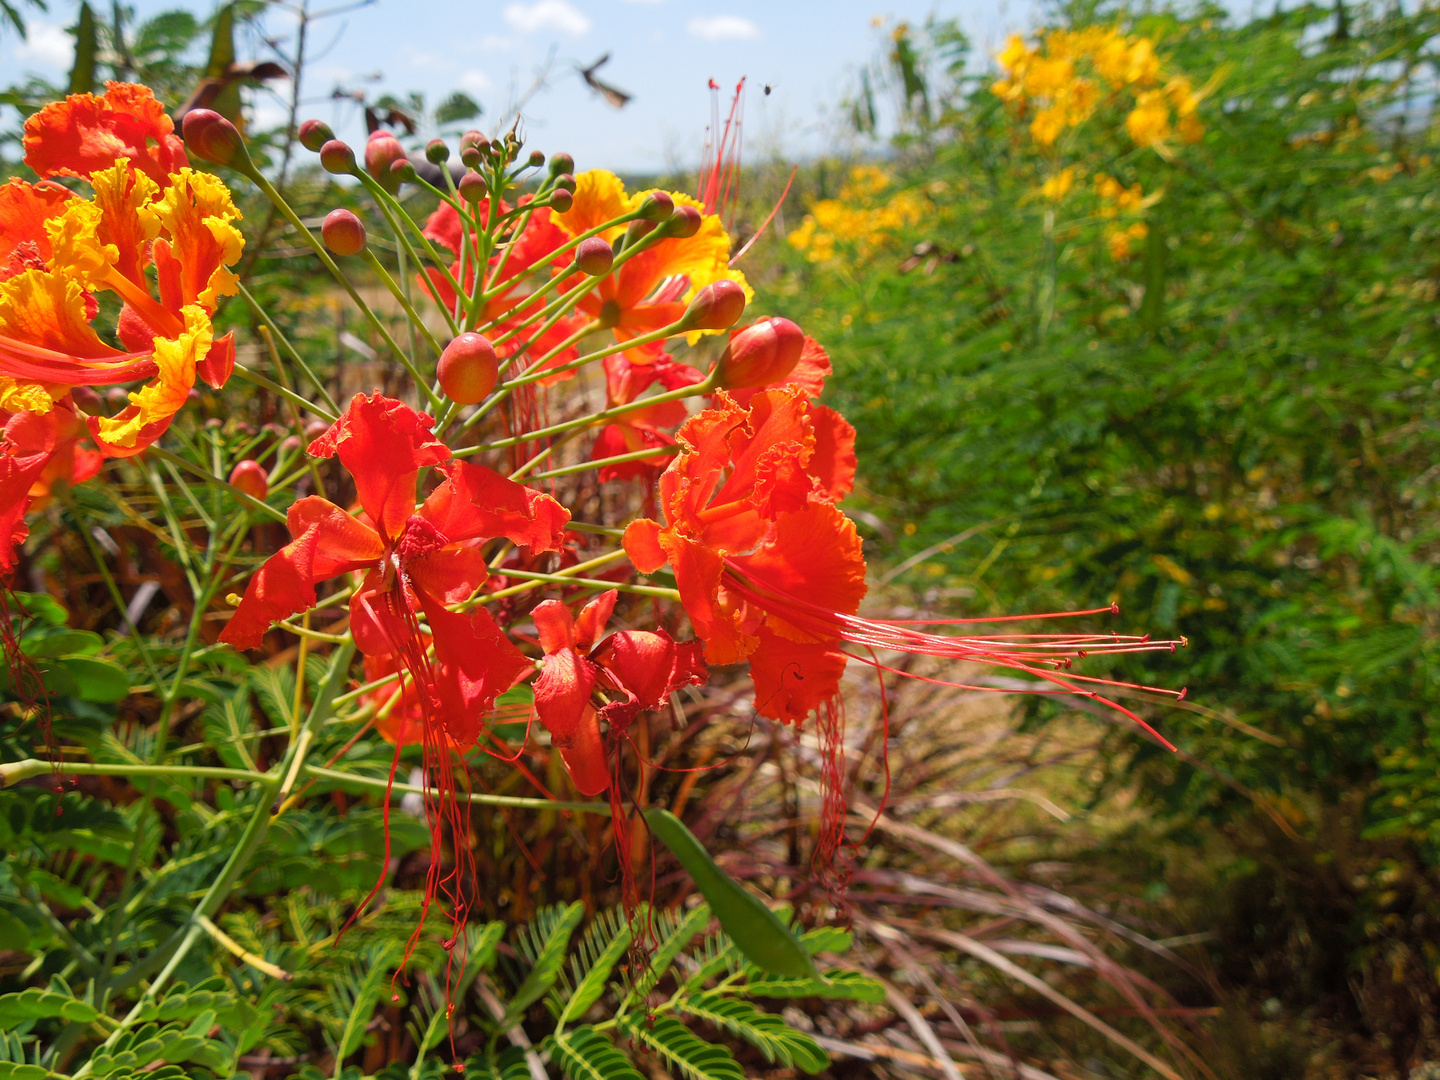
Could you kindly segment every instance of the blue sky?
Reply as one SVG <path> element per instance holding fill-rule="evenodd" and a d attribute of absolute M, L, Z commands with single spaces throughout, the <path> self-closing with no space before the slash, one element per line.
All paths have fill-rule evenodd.
<path fill-rule="evenodd" d="M 573 152 L 579 166 L 642 171 L 697 162 L 709 114 L 709 78 L 729 89 L 741 75 L 749 76 L 745 136 L 747 154 L 798 159 L 823 150 L 835 140 L 834 106 L 852 84 L 854 70 L 877 52 L 884 32 L 872 20 L 923 22 L 928 15 L 958 18 L 982 55 L 992 53 L 1006 33 L 1032 24 L 1035 0 L 830 0 L 826 3 L 749 0 L 497 0 L 463 3 L 452 0 L 380 0 L 313 24 L 314 58 L 301 89 L 313 103 L 304 112 L 331 121 L 348 138 L 363 132 L 356 111 L 327 100 L 333 88 L 363 89 L 372 96 L 419 90 L 432 102 L 459 88 L 484 105 L 483 130 L 531 83 L 553 46 L 556 58 L 549 86 L 525 107 L 532 147 Z M 28 43 L 0 36 L 0 71 L 33 71 L 54 78 L 68 69 L 73 47 L 62 27 L 74 19 L 69 3 L 51 1 L 49 14 L 36 15 Z M 635 96 L 629 106 L 616 111 L 585 87 L 573 66 L 591 63 L 607 50 L 613 57 L 599 75 Z M 140 19 L 179 5 L 208 13 L 204 2 L 134 0 Z M 294 33 L 294 23 L 276 8 L 267 17 L 266 32 L 281 39 Z M 279 115 L 263 95 L 256 102 L 261 122 Z M 315 11 L 344 1 L 310 0 Z"/>

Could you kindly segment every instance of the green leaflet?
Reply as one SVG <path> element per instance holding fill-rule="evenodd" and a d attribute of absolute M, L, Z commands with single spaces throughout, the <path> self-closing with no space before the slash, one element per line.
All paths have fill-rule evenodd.
<path fill-rule="evenodd" d="M 767 971 L 787 977 L 818 979 L 819 974 L 810 955 L 781 921 L 761 900 L 744 889 L 717 866 L 698 840 L 678 818 L 664 808 L 649 808 L 644 814 L 652 832 L 678 858 L 705 897 L 724 930 L 747 958 Z"/>
<path fill-rule="evenodd" d="M 618 931 L 607 943 L 595 958 L 562 1009 L 558 1021 L 558 1026 L 562 1027 L 585 1014 L 604 992 L 614 967 L 625 954 L 633 939 L 633 928 L 628 920 L 620 923 Z M 604 928 L 604 922 L 598 918 L 593 929 Z"/>
<path fill-rule="evenodd" d="M 498 1024 L 498 1029 L 504 1031 L 514 1025 L 524 1014 L 525 1009 L 545 995 L 556 980 L 566 957 L 570 938 L 584 914 L 584 905 L 578 900 L 565 908 L 546 934 L 536 953 L 533 966 L 507 1007 L 505 1015 Z"/>
<path fill-rule="evenodd" d="M 628 1016 L 620 1020 L 619 1026 L 631 1039 L 642 1044 L 674 1065 L 690 1080 L 744 1080 L 745 1073 L 727 1048 L 702 1040 L 670 1015 L 658 1017 L 650 1024 L 643 1016 L 638 1018 Z"/>
<path fill-rule="evenodd" d="M 30 1019 L 58 1017 L 74 1022 L 88 1023 L 96 1019 L 100 1013 L 92 1006 L 68 995 L 46 990 L 33 988 L 15 993 L 0 995 L 0 1027 L 12 1027 Z"/>
<path fill-rule="evenodd" d="M 630 1062 L 607 1038 L 590 1026 L 586 1025 L 564 1033 L 550 1035 L 543 1045 L 570 1080 L 646 1080 Z"/>
<path fill-rule="evenodd" d="M 756 1046 L 770 1062 L 798 1068 L 813 1075 L 829 1065 L 828 1055 L 808 1034 L 791 1027 L 779 1015 L 763 1012 L 748 1001 L 717 993 L 703 993 L 679 1000 L 677 1007 L 683 1012 L 731 1032 Z"/>

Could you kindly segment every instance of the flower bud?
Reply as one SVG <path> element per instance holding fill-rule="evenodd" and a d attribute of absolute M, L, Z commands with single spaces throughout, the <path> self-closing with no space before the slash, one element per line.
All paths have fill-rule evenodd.
<path fill-rule="evenodd" d="M 182 121 L 182 130 L 187 150 L 202 160 L 216 164 L 241 166 L 248 163 L 248 156 L 242 137 L 233 123 L 217 112 L 207 109 L 193 109 L 186 113 Z"/>
<path fill-rule="evenodd" d="M 408 182 L 412 183 L 418 181 L 418 175 L 414 165 L 408 159 L 404 158 L 392 162 L 389 168 L 390 174 L 401 182 Z"/>
<path fill-rule="evenodd" d="M 434 164 L 442 164 L 449 160 L 450 149 L 443 139 L 436 138 L 428 142 L 425 149 L 425 155 L 427 160 Z"/>
<path fill-rule="evenodd" d="M 479 333 L 466 332 L 453 339 L 444 349 L 440 358 L 437 371 L 438 380 L 445 394 L 459 405 L 477 404 L 486 398 L 494 387 L 498 376 L 498 361 L 496 353 L 489 340 Z"/>
<path fill-rule="evenodd" d="M 472 168 L 477 166 L 490 148 L 489 140 L 480 132 L 476 130 L 471 130 L 462 135 L 459 143 L 461 160 L 467 167 Z"/>
<path fill-rule="evenodd" d="M 359 254 L 366 246 L 366 230 L 360 219 L 348 209 L 338 208 L 329 213 L 322 222 L 321 233 L 324 244 L 332 253 L 343 256 L 351 256 Z"/>
<path fill-rule="evenodd" d="M 106 400 L 113 405 L 116 404 L 128 404 L 129 400 L 129 391 L 122 387 L 116 386 L 108 389 L 105 395 Z"/>
<path fill-rule="evenodd" d="M 577 185 L 574 176 L 568 173 L 563 173 L 558 175 L 555 179 L 554 187 L 557 189 L 562 189 L 574 194 Z"/>
<path fill-rule="evenodd" d="M 610 272 L 614 261 L 612 245 L 602 237 L 594 236 L 582 241 L 577 247 L 575 253 L 575 265 L 578 270 L 592 276 L 602 276 Z"/>
<path fill-rule="evenodd" d="M 488 193 L 488 186 L 483 176 L 474 172 L 469 172 L 462 177 L 457 186 L 460 196 L 467 202 L 474 204 L 485 198 Z"/>
<path fill-rule="evenodd" d="M 288 452 L 296 450 L 302 446 L 302 442 L 300 438 L 292 435 L 281 441 L 279 448 L 281 452 Z"/>
<path fill-rule="evenodd" d="M 307 423 L 304 430 L 307 443 L 312 442 L 328 431 L 331 425 L 319 419 L 313 419 Z"/>
<path fill-rule="evenodd" d="M 268 478 L 266 470 L 254 459 L 245 459 L 238 463 L 231 472 L 229 479 L 230 484 L 245 494 L 257 500 L 264 500 L 268 492 Z"/>
<path fill-rule="evenodd" d="M 744 312 L 746 301 L 743 288 L 736 282 L 728 279 L 722 279 L 702 288 L 690 303 L 680 322 L 680 330 L 717 330 L 728 329 L 736 323 Z"/>
<path fill-rule="evenodd" d="M 324 144 L 335 138 L 333 131 L 327 123 L 317 119 L 309 119 L 304 121 L 299 125 L 298 134 L 299 140 L 304 147 L 312 152 L 318 152 Z"/>
<path fill-rule="evenodd" d="M 337 175 L 352 174 L 356 166 L 356 159 L 352 148 L 340 139 L 332 139 L 323 144 L 320 151 L 320 159 L 322 166 L 326 172 Z"/>
<path fill-rule="evenodd" d="M 655 191 L 646 196 L 641 205 L 639 212 L 642 220 L 656 223 L 664 221 L 671 217 L 675 210 L 674 201 L 668 193 L 661 191 Z"/>
<path fill-rule="evenodd" d="M 538 168 L 544 164 L 546 159 L 544 153 L 535 149 L 530 154 L 528 160 L 529 167 Z"/>
<path fill-rule="evenodd" d="M 653 221 L 642 220 L 630 221 L 623 236 L 621 248 L 626 249 L 633 246 L 645 237 L 656 230 L 657 226 Z"/>
<path fill-rule="evenodd" d="M 73 403 L 81 412 L 91 414 L 98 413 L 103 406 L 100 396 L 94 389 L 84 386 L 76 386 L 71 389 L 71 398 Z"/>
<path fill-rule="evenodd" d="M 718 362 L 720 386 L 728 390 L 753 389 L 777 383 L 789 376 L 799 361 L 804 345 L 804 332 L 792 321 L 782 318 L 766 318 L 736 333 Z"/>
<path fill-rule="evenodd" d="M 553 212 L 562 214 L 567 212 L 573 207 L 574 199 L 573 194 L 567 190 L 562 188 L 553 192 L 550 198 L 550 205 Z"/>
<path fill-rule="evenodd" d="M 390 171 L 393 162 L 405 159 L 405 150 L 394 135 L 385 131 L 374 131 L 368 138 L 365 153 L 366 171 L 387 191 L 394 195 L 399 189 L 401 179 Z"/>
<path fill-rule="evenodd" d="M 550 158 L 549 171 L 552 176 L 558 176 L 562 174 L 573 174 L 575 162 L 573 156 L 567 153 L 562 152 Z"/>
<path fill-rule="evenodd" d="M 675 210 L 673 215 L 659 226 L 667 238 L 677 238 L 682 239 L 692 237 L 698 233 L 702 224 L 702 214 L 697 208 L 690 206 L 681 206 Z"/>

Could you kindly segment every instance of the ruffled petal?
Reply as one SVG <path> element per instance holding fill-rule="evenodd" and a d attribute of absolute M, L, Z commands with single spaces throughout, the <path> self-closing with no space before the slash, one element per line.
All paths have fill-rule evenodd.
<path fill-rule="evenodd" d="M 24 125 L 25 162 L 41 177 L 72 176 L 87 178 L 123 158 L 163 187 L 168 176 L 188 164 L 182 141 L 173 134 L 173 123 L 149 88 L 135 84 L 107 82 L 105 95 L 79 94 L 51 104 L 31 116 Z"/>
<path fill-rule="evenodd" d="M 210 386 L 215 389 L 223 388 L 233 371 L 236 358 L 234 332 L 230 331 L 221 337 L 214 340 L 210 349 L 203 360 L 197 364 L 197 375 Z"/>
<path fill-rule="evenodd" d="M 547 656 L 575 647 L 575 621 L 569 606 L 558 600 L 546 600 L 537 605 L 532 614 L 540 644 Z"/>
<path fill-rule="evenodd" d="M 664 705 L 671 691 L 670 678 L 674 668 L 675 642 L 664 631 L 621 631 L 609 636 L 592 655 L 592 660 L 635 698 L 639 709 L 658 709 Z"/>
<path fill-rule="evenodd" d="M 447 545 L 432 554 L 405 561 L 405 571 L 415 585 L 448 604 L 457 603 L 470 598 L 486 580 L 489 572 L 487 562 L 479 548 L 470 542 Z"/>
<path fill-rule="evenodd" d="M 29 351 L 7 350 L 5 339 L 46 350 L 67 358 L 107 360 L 125 355 L 100 340 L 90 324 L 83 288 L 73 279 L 41 270 L 29 270 L 0 284 L 0 373 L 18 378 L 35 377 L 29 368 L 21 368 L 19 357 L 32 355 Z M 76 384 L 84 384 L 85 379 L 75 379 Z M 12 353 L 14 364 L 7 362 Z"/>
<path fill-rule="evenodd" d="M 554 745 L 563 748 L 572 744 L 580 727 L 584 713 L 590 709 L 589 701 L 598 673 L 595 666 L 573 649 L 563 648 L 546 656 L 543 667 L 534 684 L 536 714 L 551 736 Z"/>
<path fill-rule="evenodd" d="M 815 433 L 814 450 L 806 469 L 819 483 L 817 494 L 831 502 L 841 502 L 853 489 L 858 462 L 855 449 L 856 432 L 853 426 L 838 412 L 826 406 L 811 404 L 810 411 Z"/>
<path fill-rule="evenodd" d="M 7 419 L 0 445 L 0 574 L 8 575 L 16 568 L 16 547 L 29 535 L 24 516 L 30 504 L 30 492 L 54 455 L 58 427 L 55 415 L 37 416 L 27 413 L 15 413 Z"/>
<path fill-rule="evenodd" d="M 287 525 L 293 537 L 297 539 L 311 529 L 319 529 L 316 553 L 312 569 L 317 581 L 329 579 L 342 573 L 376 566 L 384 553 L 384 544 L 373 528 L 347 513 L 339 506 L 320 496 L 309 496 L 296 501 L 287 513 Z"/>
<path fill-rule="evenodd" d="M 769 539 L 752 554 L 734 557 L 728 561 L 765 595 L 778 601 L 768 606 L 764 624 L 775 633 L 799 641 L 816 641 L 818 636 L 782 618 L 785 597 L 792 597 L 840 614 L 855 615 L 866 592 L 865 565 L 861 542 L 853 523 L 834 505 L 818 502 L 797 513 L 783 515 L 776 521 Z"/>
<path fill-rule="evenodd" d="M 813 711 L 836 696 L 848 659 L 838 648 L 839 640 L 803 643 L 787 639 L 762 628 L 759 633 L 759 645 L 750 658 L 750 671 L 755 690 L 755 708 L 762 716 L 788 723 L 800 723 Z"/>
<path fill-rule="evenodd" d="M 0 266 L 4 265 L 19 246 L 26 243 L 34 245 L 36 256 L 43 262 L 49 262 L 51 251 L 45 228 L 45 222 L 63 213 L 66 202 L 74 197 L 69 191 L 54 183 L 30 184 L 15 177 L 0 187 Z"/>
<path fill-rule="evenodd" d="M 144 270 L 148 261 L 148 244 L 159 234 L 160 220 L 151 204 L 159 188 L 148 176 L 129 167 L 125 161 L 118 161 L 111 168 L 98 171 L 90 178 L 95 193 L 94 204 L 101 220 L 97 229 L 98 239 L 116 249 L 115 270 L 141 289 L 149 290 Z"/>
<path fill-rule="evenodd" d="M 631 522 L 625 528 L 622 545 L 632 563 L 641 574 L 651 574 L 663 567 L 668 560 L 668 554 L 660 542 L 662 528 L 658 522 L 642 517 Z"/>
<path fill-rule="evenodd" d="M 186 402 L 195 381 L 197 364 L 209 354 L 213 341 L 213 331 L 208 315 L 199 305 L 187 305 L 182 311 L 186 329 L 174 340 L 155 338 L 153 359 L 157 369 L 155 381 L 129 395 L 130 405 L 114 418 L 90 418 L 90 429 L 101 449 L 115 456 L 128 456 L 154 442 L 165 430 L 174 416 Z"/>
<path fill-rule="evenodd" d="M 450 457 L 450 450 L 432 436 L 432 419 L 397 400 L 383 396 L 377 391 L 369 397 L 357 393 L 344 414 L 324 433 L 311 443 L 307 452 L 316 457 L 337 456 L 355 479 L 358 500 L 384 538 L 398 539 L 414 509 L 416 482 L 420 468 L 441 463 Z M 450 541 L 466 538 L 445 532 Z"/>
<path fill-rule="evenodd" d="M 758 643 L 740 606 L 722 594 L 721 584 L 724 562 L 722 556 L 705 545 L 666 533 L 660 533 L 660 542 L 668 554 L 668 560 L 674 572 L 681 600 L 697 636 L 705 642 L 705 659 L 712 664 L 736 663 L 748 657 Z"/>
<path fill-rule="evenodd" d="M 611 589 L 600 593 L 582 608 L 575 625 L 575 647 L 582 650 L 589 650 L 604 631 L 612 615 L 618 596 L 618 590 Z"/>
<path fill-rule="evenodd" d="M 238 287 L 238 277 L 227 268 L 240 260 L 245 240 L 236 223 L 242 218 L 225 184 L 217 176 L 184 168 L 169 178 L 170 183 L 154 207 L 159 221 L 170 237 L 172 252 L 182 268 L 180 304 L 198 304 L 213 312 L 219 297 L 234 294 Z"/>
<path fill-rule="evenodd" d="M 317 527 L 307 531 L 272 555 L 252 577 L 240 605 L 219 636 L 220 641 L 242 650 L 258 647 L 272 624 L 293 614 L 309 610 L 316 604 L 315 586 L 318 581 L 314 569 L 321 530 Z"/>
<path fill-rule="evenodd" d="M 502 536 L 536 553 L 558 550 L 570 516 L 568 511 L 551 497 L 507 478 L 488 468 L 456 460 L 442 467 L 446 479 L 427 499 L 420 513 L 451 541 Z"/>

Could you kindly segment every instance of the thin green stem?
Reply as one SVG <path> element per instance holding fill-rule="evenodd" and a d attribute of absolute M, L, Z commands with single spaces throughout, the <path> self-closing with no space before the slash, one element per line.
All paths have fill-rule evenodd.
<path fill-rule="evenodd" d="M 240 294 L 283 348 L 300 368 L 321 396 L 325 404 L 325 410 L 317 409 L 301 397 L 299 401 L 331 423 L 341 411 L 325 386 L 293 345 L 273 321 L 263 307 L 241 283 L 238 288 Z M 302 228 L 302 232 L 309 237 L 309 231 Z M 244 370 L 237 363 L 236 372 Z"/>

